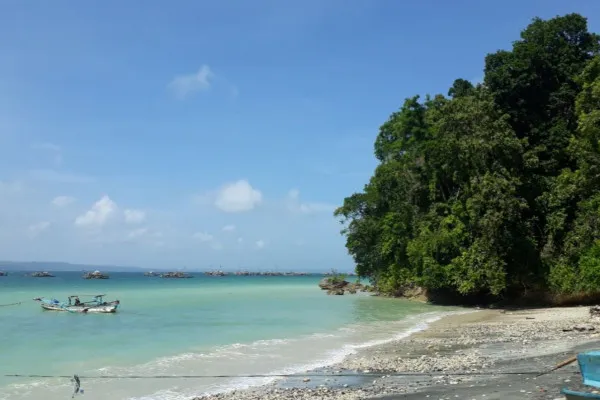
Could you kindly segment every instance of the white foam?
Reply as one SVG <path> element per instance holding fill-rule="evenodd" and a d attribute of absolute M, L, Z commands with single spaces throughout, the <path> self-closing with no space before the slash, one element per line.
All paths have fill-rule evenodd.
<path fill-rule="evenodd" d="M 400 322 L 409 322 L 413 320 L 421 320 L 414 325 L 390 337 L 383 339 L 378 339 L 356 344 L 347 344 L 337 349 L 328 352 L 322 357 L 310 363 L 292 365 L 267 373 L 263 375 L 293 375 L 341 363 L 347 357 L 355 353 L 359 350 L 388 343 L 406 338 L 413 334 L 427 329 L 433 323 L 447 316 L 475 312 L 474 310 L 441 313 L 435 312 L 411 316 Z M 250 378 L 235 378 L 225 383 L 219 384 L 200 393 L 183 393 L 174 388 L 157 392 L 147 397 L 140 397 L 130 398 L 130 400 L 189 400 L 190 396 L 197 396 L 201 394 L 209 394 L 226 393 L 270 384 L 283 378 L 277 376 L 270 377 Z M 299 341 L 303 339 L 291 339 L 281 340 L 275 339 L 255 342 L 247 345 L 241 344 L 230 345 L 225 347 L 250 348 L 262 347 L 277 344 L 287 344 Z M 308 337 L 315 339 L 337 337 L 333 334 L 313 334 Z M 348 329 L 342 328 L 340 332 L 344 331 L 348 332 Z M 220 351 L 226 351 L 223 347 Z"/>
<path fill-rule="evenodd" d="M 81 375 L 194 375 L 227 374 L 236 375 L 253 371 L 257 374 L 272 375 L 291 375 L 321 368 L 339 363 L 346 357 L 362 349 L 387 343 L 405 338 L 417 332 L 427 329 L 430 324 L 446 316 L 474 312 L 473 311 L 440 312 L 412 315 L 400 321 L 379 323 L 340 328 L 334 332 L 316 333 L 297 338 L 261 340 L 246 344 L 239 343 L 218 347 L 206 352 L 188 352 L 172 356 L 159 358 L 147 363 L 137 365 L 132 367 L 108 366 L 90 371 L 86 371 Z M 100 385 L 120 394 L 113 398 L 136 400 L 187 400 L 200 394 L 224 393 L 268 384 L 282 378 L 276 377 L 262 377 L 258 378 L 209 379 L 187 380 L 180 379 L 150 380 L 146 383 L 149 394 L 136 383 L 129 380 L 106 380 L 85 382 L 86 394 L 90 400 L 98 393 Z M 37 381 L 21 382 L 8 385 L 19 400 L 27 392 L 51 391 L 55 393 L 64 393 L 71 386 L 67 380 L 45 379 Z M 396 326 L 399 331 L 381 339 L 381 334 Z M 314 352 L 314 361 L 304 362 L 310 358 L 310 353 L 304 352 L 305 348 Z M 237 367 L 237 371 L 230 370 L 232 365 Z M 230 360 L 237 360 L 233 365 Z M 364 341 L 366 335 L 370 340 Z M 327 350 L 334 346 L 335 350 Z"/>

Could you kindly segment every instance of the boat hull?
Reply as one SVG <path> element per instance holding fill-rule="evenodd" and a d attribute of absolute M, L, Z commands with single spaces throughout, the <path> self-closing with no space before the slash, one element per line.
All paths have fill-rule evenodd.
<path fill-rule="evenodd" d="M 53 311 L 58 311 L 80 313 L 116 313 L 119 304 L 113 304 L 94 306 L 65 306 L 42 303 L 41 306 L 44 310 Z"/>
<path fill-rule="evenodd" d="M 564 396 L 565 394 L 565 400 L 581 400 L 586 399 L 588 400 L 593 399 L 600 399 L 600 394 L 596 393 L 584 392 L 580 392 L 572 390 L 566 389 L 566 388 L 561 391 Z"/>

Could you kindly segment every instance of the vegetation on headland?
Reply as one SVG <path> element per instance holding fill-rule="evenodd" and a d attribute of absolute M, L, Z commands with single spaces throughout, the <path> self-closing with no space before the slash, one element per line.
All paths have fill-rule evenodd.
<path fill-rule="evenodd" d="M 429 293 L 444 293 L 461 297 L 498 297 L 521 296 L 533 292 L 564 296 L 600 292 L 600 36 L 588 31 L 586 19 L 575 13 L 547 20 L 534 19 L 508 51 L 502 50 L 486 55 L 484 83 L 474 85 L 463 79 L 456 79 L 446 95 L 407 98 L 400 109 L 383 124 L 375 141 L 374 150 L 379 163 L 364 190 L 347 197 L 335 213 L 345 224 L 346 247 L 355 260 L 357 275 L 370 279 L 383 294 L 401 295 L 406 288 L 422 287 Z"/>

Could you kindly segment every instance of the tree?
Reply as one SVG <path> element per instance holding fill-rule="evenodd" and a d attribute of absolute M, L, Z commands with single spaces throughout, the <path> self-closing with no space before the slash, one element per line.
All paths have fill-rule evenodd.
<path fill-rule="evenodd" d="M 542 287 L 561 292 L 600 290 L 600 192 L 600 81 L 599 35 L 588 32 L 586 19 L 574 13 L 548 20 L 534 19 L 508 51 L 500 51 L 486 56 L 484 85 L 475 86 L 463 79 L 455 80 L 446 97 L 439 95 L 420 101 L 418 96 L 406 99 L 402 107 L 381 126 L 373 149 L 380 163 L 363 191 L 349 196 L 335 213 L 345 224 L 346 246 L 356 262 L 356 273 L 374 281 L 380 291 L 399 294 L 404 286 L 416 284 L 432 290 L 440 289 L 462 294 L 499 295 Z M 591 284 L 582 285 L 577 278 L 579 273 L 588 277 Z"/>

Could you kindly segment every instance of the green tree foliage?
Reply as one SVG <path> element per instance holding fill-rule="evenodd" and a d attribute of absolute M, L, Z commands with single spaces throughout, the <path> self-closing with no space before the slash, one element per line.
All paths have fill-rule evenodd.
<path fill-rule="evenodd" d="M 446 97 L 409 98 L 381 127 L 374 146 L 375 155 L 380 162 L 363 191 L 347 197 L 335 213 L 345 224 L 346 247 L 356 262 L 357 275 L 371 279 L 382 292 L 397 293 L 407 286 L 417 284 L 429 289 L 442 289 L 464 295 L 471 294 L 500 295 L 509 291 L 548 288 L 561 293 L 600 290 L 600 55 L 600 37 L 587 31 L 587 20 L 576 13 L 548 20 L 534 19 L 508 51 L 500 51 L 486 56 L 484 84 L 475 86 L 463 79 L 455 80 Z"/>

